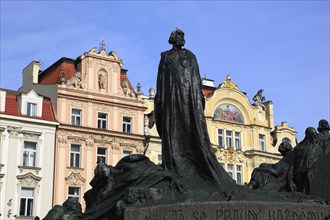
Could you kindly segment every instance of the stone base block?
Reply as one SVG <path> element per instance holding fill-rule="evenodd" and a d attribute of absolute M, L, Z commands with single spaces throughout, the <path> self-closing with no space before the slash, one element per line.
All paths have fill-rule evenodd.
<path fill-rule="evenodd" d="M 330 220 L 330 206 L 326 205 L 320 205 L 313 203 L 297 203 L 263 202 L 241 201 L 231 201 L 227 202 L 207 202 L 185 203 L 153 206 L 138 208 L 126 208 L 124 219 L 127 220 Z"/>

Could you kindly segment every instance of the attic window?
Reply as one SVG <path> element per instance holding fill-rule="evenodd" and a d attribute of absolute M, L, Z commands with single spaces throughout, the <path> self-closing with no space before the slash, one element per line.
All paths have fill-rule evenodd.
<path fill-rule="evenodd" d="M 37 105 L 34 103 L 32 103 L 28 102 L 27 105 L 27 116 L 35 117 L 36 115 L 36 111 Z"/>

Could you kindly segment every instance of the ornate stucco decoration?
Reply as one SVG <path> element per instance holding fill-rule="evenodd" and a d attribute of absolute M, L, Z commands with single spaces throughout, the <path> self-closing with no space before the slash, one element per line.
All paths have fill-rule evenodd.
<path fill-rule="evenodd" d="M 136 146 L 136 152 L 139 154 L 143 154 L 145 149 L 144 146 L 140 145 Z"/>
<path fill-rule="evenodd" d="M 134 113 L 131 109 L 128 108 L 126 108 L 122 110 L 121 113 L 123 115 L 130 116 L 134 116 L 135 115 L 135 111 Z"/>
<path fill-rule="evenodd" d="M 132 97 L 133 96 L 133 92 L 130 90 L 129 85 L 127 80 L 126 80 L 122 83 L 122 87 L 124 95 L 127 96 Z"/>
<path fill-rule="evenodd" d="M 108 53 L 107 54 L 105 50 L 102 50 L 98 52 L 96 50 L 98 49 L 95 47 L 93 48 L 87 52 L 83 53 L 85 54 L 80 57 L 82 59 L 86 57 L 103 58 L 108 59 L 112 61 L 116 62 L 117 66 L 118 64 L 120 68 L 121 67 L 123 66 L 122 61 L 119 57 L 116 52 L 112 51 L 111 51 Z"/>
<path fill-rule="evenodd" d="M 232 163 L 243 163 L 247 160 L 241 151 L 237 151 L 232 148 L 227 149 L 221 148 L 216 152 L 216 156 L 219 161 L 227 162 Z"/>
<path fill-rule="evenodd" d="M 76 100 L 77 101 L 75 101 L 70 105 L 74 107 L 83 108 L 84 106 L 82 103 Z"/>
<path fill-rule="evenodd" d="M 67 80 L 66 85 L 69 87 L 79 89 L 84 89 L 85 87 L 85 82 L 84 84 L 85 79 L 82 78 L 82 76 L 81 72 L 77 71 L 74 76 L 73 76 L 69 79 Z"/>
<path fill-rule="evenodd" d="M 37 176 L 30 172 L 22 175 L 17 175 L 17 179 L 18 179 L 20 184 L 23 185 L 34 186 L 38 185 L 38 184 L 42 178 Z"/>
<path fill-rule="evenodd" d="M 17 137 L 18 137 L 21 132 L 22 128 L 23 127 L 19 127 L 9 126 L 8 125 L 7 130 L 10 136 Z"/>
<path fill-rule="evenodd" d="M 120 148 L 120 144 L 116 141 L 114 141 L 111 145 L 111 147 L 114 153 L 118 153 L 118 152 Z"/>
<path fill-rule="evenodd" d="M 71 172 L 71 174 L 67 177 L 65 179 L 67 182 L 67 184 L 72 185 L 82 185 L 85 181 L 85 180 L 81 175 L 80 173 L 76 172 Z"/>
<path fill-rule="evenodd" d="M 94 140 L 89 138 L 90 139 L 86 139 L 85 142 L 85 144 L 87 148 L 87 150 L 92 150 L 94 145 Z"/>
<path fill-rule="evenodd" d="M 42 134 L 42 132 L 38 132 L 32 131 L 22 130 L 21 133 L 23 134 L 24 138 L 26 138 L 38 140 Z"/>
<path fill-rule="evenodd" d="M 67 137 L 71 142 L 80 143 L 84 142 L 86 139 L 87 138 L 81 137 L 81 134 L 75 133 L 76 134 L 72 134 L 72 136 L 69 136 Z"/>
<path fill-rule="evenodd" d="M 227 88 L 237 90 L 239 90 L 237 86 L 234 82 L 231 81 L 231 78 L 229 74 L 226 76 L 226 80 L 222 82 L 219 86 L 221 88 Z"/>
<path fill-rule="evenodd" d="M 103 103 L 100 107 L 99 105 L 97 109 L 103 112 L 109 112 L 109 110 Z"/>

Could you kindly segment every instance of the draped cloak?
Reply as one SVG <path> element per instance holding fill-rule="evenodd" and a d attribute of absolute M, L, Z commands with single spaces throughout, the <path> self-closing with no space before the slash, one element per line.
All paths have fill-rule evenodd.
<path fill-rule="evenodd" d="M 205 101 L 202 91 L 201 81 L 198 64 L 195 55 L 187 49 L 176 51 L 172 49 L 161 53 L 161 58 L 158 71 L 157 82 L 157 90 L 155 98 L 155 117 L 157 129 L 162 141 L 162 161 L 164 168 L 190 180 L 195 180 L 194 178 L 206 180 L 216 186 L 220 184 L 229 183 L 233 186 L 233 181 L 219 164 L 216 158 L 209 139 L 204 113 Z"/>

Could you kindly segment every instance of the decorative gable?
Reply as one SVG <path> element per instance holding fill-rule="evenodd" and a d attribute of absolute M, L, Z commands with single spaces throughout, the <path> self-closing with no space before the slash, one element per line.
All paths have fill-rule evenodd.
<path fill-rule="evenodd" d="M 19 108 L 20 106 L 20 111 L 22 115 L 26 115 L 34 117 L 42 117 L 43 99 L 43 97 L 38 95 L 34 90 L 30 90 L 27 94 L 21 94 L 18 98 Z"/>

